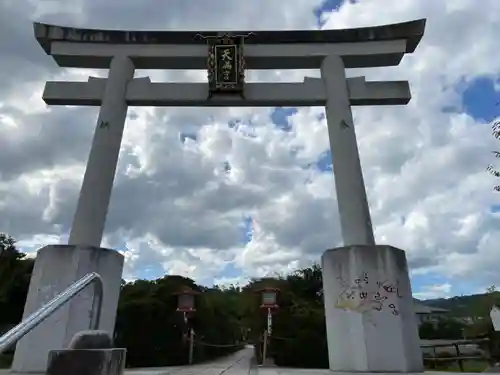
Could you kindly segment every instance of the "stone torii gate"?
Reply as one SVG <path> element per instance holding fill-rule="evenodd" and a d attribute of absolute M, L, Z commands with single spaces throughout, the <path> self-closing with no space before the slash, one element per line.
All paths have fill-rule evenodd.
<path fill-rule="evenodd" d="M 46 53 L 61 67 L 110 69 L 106 79 L 90 77 L 87 82 L 46 82 L 43 100 L 50 105 L 101 106 L 68 244 L 47 246 L 39 251 L 24 312 L 25 317 L 87 272 L 100 272 L 104 282 L 102 329 L 113 332 L 123 263 L 123 257 L 115 251 L 100 248 L 115 174 L 128 106 L 325 106 L 333 164 L 341 229 L 344 247 L 325 251 L 322 260 L 330 369 L 340 371 L 378 371 L 417 372 L 423 369 L 405 254 L 402 250 L 375 243 L 359 157 L 351 106 L 378 105 L 406 105 L 411 98 L 408 81 L 366 81 L 364 77 L 346 78 L 345 69 L 398 65 L 405 53 L 413 53 L 424 33 L 425 19 L 398 24 L 345 30 L 230 32 L 119 31 L 81 29 L 34 23 L 35 37 Z M 82 294 L 20 341 L 17 347 L 13 371 L 44 371 L 48 350 L 65 347 L 75 332 L 88 328 L 90 305 L 88 295 Z M 306 78 L 301 83 L 245 83 L 245 69 L 320 69 L 322 78 Z M 151 82 L 149 78 L 134 78 L 134 69 L 208 69 L 208 83 L 185 83 Z"/>

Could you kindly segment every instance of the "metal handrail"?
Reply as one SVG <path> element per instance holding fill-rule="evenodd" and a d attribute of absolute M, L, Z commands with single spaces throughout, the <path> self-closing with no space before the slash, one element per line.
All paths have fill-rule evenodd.
<path fill-rule="evenodd" d="M 0 338 L 0 354 L 19 340 L 66 303 L 82 291 L 93 282 L 94 286 L 94 293 L 92 303 L 92 311 L 90 325 L 89 329 L 98 329 L 100 321 L 101 315 L 103 296 L 103 284 L 101 276 L 96 273 L 90 273 L 72 284 L 66 289 L 29 316 L 2 336 Z"/>

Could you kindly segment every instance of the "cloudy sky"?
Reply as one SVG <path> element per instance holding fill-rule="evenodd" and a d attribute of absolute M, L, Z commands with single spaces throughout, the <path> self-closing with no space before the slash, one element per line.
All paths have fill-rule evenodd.
<path fill-rule="evenodd" d="M 425 36 L 414 54 L 406 56 L 399 67 L 351 71 L 347 75 L 366 75 L 368 79 L 409 80 L 414 98 L 407 107 L 358 107 L 353 112 L 377 242 L 394 245 L 407 251 L 415 294 L 422 298 L 477 292 L 494 283 L 500 284 L 500 195 L 491 190 L 496 180 L 484 172 L 488 164 L 494 162 L 491 151 L 500 145 L 490 134 L 489 122 L 500 114 L 500 61 L 497 42 L 500 35 L 500 0 L 454 0 L 367 0 L 339 5 L 339 0 L 168 0 L 4 0 L 0 2 L 0 125 L 3 137 L 0 149 L 0 229 L 16 238 L 21 249 L 29 253 L 46 244 L 66 243 L 97 117 L 97 108 L 47 107 L 40 97 L 47 79 L 86 80 L 89 75 L 102 76 L 104 72 L 58 68 L 34 40 L 31 22 L 35 20 L 54 24 L 83 27 L 168 30 L 267 29 L 334 29 L 377 25 L 428 18 Z M 242 282 L 250 277 L 287 272 L 319 260 L 323 250 L 341 245 L 326 125 L 322 108 L 130 108 L 106 229 L 105 246 L 123 251 L 126 257 L 125 278 L 158 278 L 166 273 L 187 275 L 204 284 Z M 202 81 L 206 76 L 205 72 L 136 71 L 136 77 L 149 75 L 156 81 Z M 301 81 L 305 74 L 314 75 L 319 72 L 273 71 L 250 73 L 250 80 Z"/>

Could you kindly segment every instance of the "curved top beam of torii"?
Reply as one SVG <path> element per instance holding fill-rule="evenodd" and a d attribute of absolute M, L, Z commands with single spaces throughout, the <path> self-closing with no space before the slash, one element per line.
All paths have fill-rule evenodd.
<path fill-rule="evenodd" d="M 245 57 L 247 69 L 318 69 L 324 56 L 333 54 L 342 56 L 346 68 L 385 66 L 398 65 L 405 53 L 413 53 L 422 37 L 425 29 L 425 18 L 408 22 L 371 27 L 331 30 L 247 31 L 137 31 L 90 29 L 55 26 L 41 23 L 34 23 L 34 31 L 36 39 L 48 55 L 52 55 L 59 66 L 69 67 L 108 68 L 112 55 L 125 54 L 131 57 L 136 69 L 206 69 L 206 37 L 213 37 L 229 32 L 234 35 L 249 35 L 245 39 Z"/>

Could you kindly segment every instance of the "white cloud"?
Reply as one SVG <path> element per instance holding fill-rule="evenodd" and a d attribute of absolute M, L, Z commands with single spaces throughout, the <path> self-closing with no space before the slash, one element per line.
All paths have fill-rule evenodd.
<path fill-rule="evenodd" d="M 448 283 L 444 283 L 446 284 L 441 284 L 429 285 L 423 288 L 420 292 L 414 293 L 414 297 L 420 299 L 426 299 L 443 298 L 450 297 L 450 293 L 451 291 L 452 285 Z"/>

